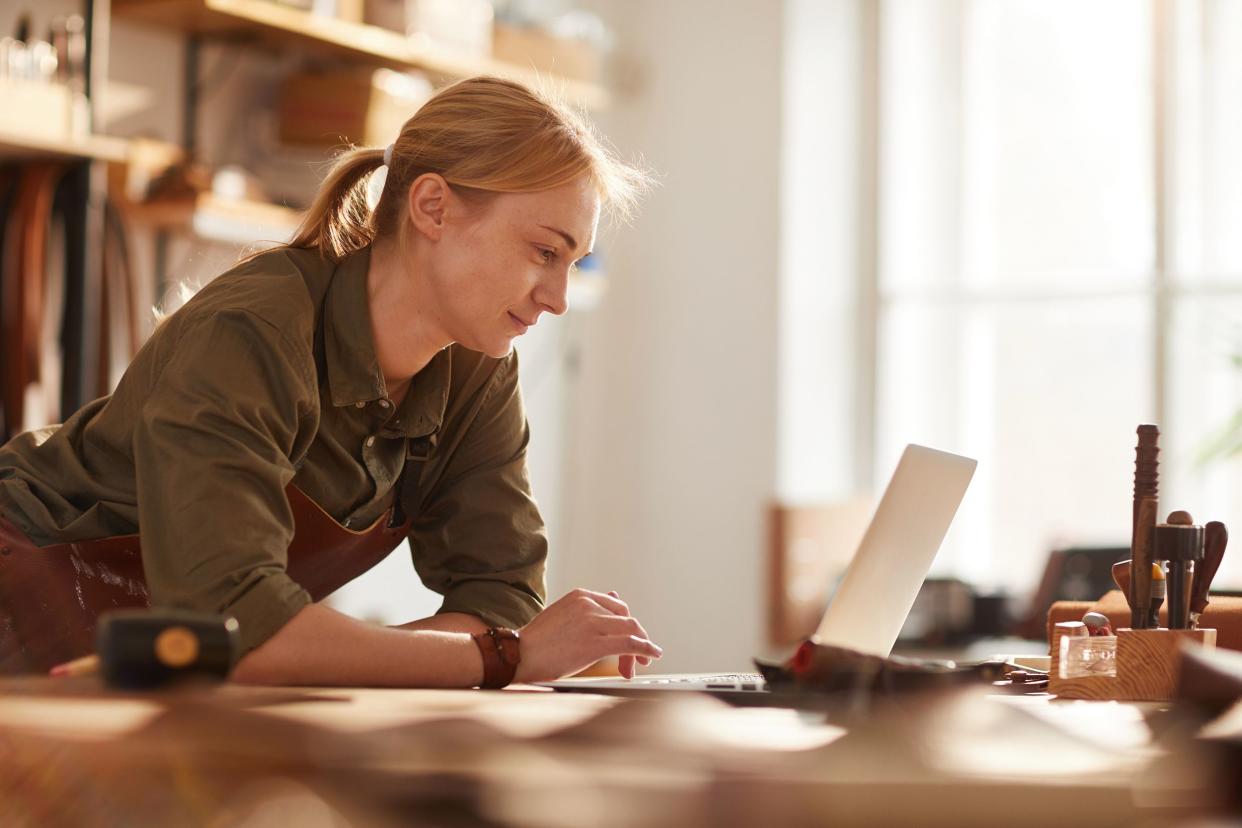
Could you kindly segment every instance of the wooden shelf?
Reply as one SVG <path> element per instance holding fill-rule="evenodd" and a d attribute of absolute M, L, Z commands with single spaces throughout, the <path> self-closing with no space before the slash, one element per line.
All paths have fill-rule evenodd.
<path fill-rule="evenodd" d="M 300 211 L 273 204 L 220 198 L 205 192 L 194 199 L 176 200 L 161 200 L 127 205 L 124 211 L 127 218 L 136 223 L 162 230 L 189 232 L 202 239 L 237 244 L 249 244 L 263 241 L 284 242 L 290 239 L 298 226 L 303 215 Z"/>
<path fill-rule="evenodd" d="M 549 75 L 516 64 L 467 55 L 372 25 L 348 22 L 318 15 L 265 0 L 113 0 L 113 14 L 117 18 L 204 35 L 249 38 L 274 46 L 292 46 L 321 54 L 341 56 L 398 69 L 420 69 L 439 79 L 456 79 L 481 74 L 494 75 L 534 85 L 550 85 L 568 99 L 592 110 L 608 107 L 609 95 L 600 85 Z"/>
<path fill-rule="evenodd" d="M 68 158 L 91 159 L 120 162 L 127 158 L 127 143 L 124 139 L 108 136 L 96 135 L 74 140 L 49 139 L 21 133 L 0 125 L 0 158 L 7 159 L 56 158 Z"/>
<path fill-rule="evenodd" d="M 85 98 L 77 97 L 64 85 L 11 78 L 0 78 L 0 159 L 74 158 L 125 161 L 128 154 L 128 142 L 124 139 L 106 136 L 84 134 L 74 124 L 85 124 L 89 115 Z"/>

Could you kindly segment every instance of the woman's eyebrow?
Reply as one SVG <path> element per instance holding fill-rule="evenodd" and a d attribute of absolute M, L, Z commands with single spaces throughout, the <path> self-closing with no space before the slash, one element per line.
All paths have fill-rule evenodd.
<path fill-rule="evenodd" d="M 577 242 L 571 235 L 564 231 L 550 226 L 540 224 L 539 227 L 557 234 L 563 238 L 569 247 L 571 251 L 577 250 Z"/>

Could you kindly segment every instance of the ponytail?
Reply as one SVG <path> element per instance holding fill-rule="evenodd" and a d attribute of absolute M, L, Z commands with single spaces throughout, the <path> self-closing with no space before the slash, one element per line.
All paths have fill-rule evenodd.
<path fill-rule="evenodd" d="M 383 150 L 371 148 L 353 148 L 342 153 L 336 160 L 301 222 L 288 247 L 317 249 L 324 258 L 337 261 L 372 242 L 376 234 L 374 217 L 367 203 L 365 181 L 366 177 L 384 164 Z"/>

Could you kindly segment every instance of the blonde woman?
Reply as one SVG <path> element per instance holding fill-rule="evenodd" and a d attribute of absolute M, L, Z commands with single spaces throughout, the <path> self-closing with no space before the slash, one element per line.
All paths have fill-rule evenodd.
<path fill-rule="evenodd" d="M 643 175 L 608 153 L 576 117 L 516 83 L 476 77 L 445 88 L 416 113 L 388 149 L 354 149 L 338 159 L 292 243 L 251 257 L 215 280 L 156 329 L 111 396 L 95 401 L 60 426 L 21 434 L 0 450 L 0 671 L 41 670 L 89 651 L 96 615 L 114 606 L 174 606 L 236 617 L 243 649 L 233 679 L 251 683 L 487 687 L 559 677 L 615 655 L 626 676 L 662 653 L 616 593 L 576 590 L 545 608 L 546 534 L 529 487 L 525 457 L 528 435 L 512 342 L 545 314 L 564 313 L 569 272 L 591 250 L 602 205 L 631 206 Z M 408 536 L 419 576 L 445 599 L 438 615 L 394 629 L 363 623 L 318 603 L 328 593 L 372 566 Z M 388 179 L 373 213 L 365 205 L 366 178 L 384 164 Z"/>

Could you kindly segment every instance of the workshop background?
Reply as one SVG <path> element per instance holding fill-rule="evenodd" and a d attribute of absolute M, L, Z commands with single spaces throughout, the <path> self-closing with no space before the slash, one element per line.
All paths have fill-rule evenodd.
<path fill-rule="evenodd" d="M 0 0 L 0 174 L 7 192 L 28 192 L 34 212 L 7 211 L 2 281 L 33 266 L 47 273 L 36 308 L 0 294 L 6 354 L 32 355 L 3 375 L 3 434 L 58 421 L 112 387 L 155 318 L 256 246 L 288 238 L 341 139 L 383 147 L 438 84 L 485 71 L 546 84 L 586 110 L 623 156 L 640 161 L 658 180 L 631 224 L 602 227 L 594 260 L 575 278 L 567 315 L 544 321 L 518 343 L 532 431 L 530 471 L 551 534 L 550 596 L 577 586 L 618 590 L 666 653 L 660 671 L 746 669 L 749 657 L 808 633 L 905 444 L 916 442 L 977 457 L 979 470 L 904 634 L 903 647 L 960 651 L 1012 637 L 1039 639 L 1046 607 L 1056 598 L 1096 599 L 1108 586 L 1107 564 L 1127 556 L 1136 425 L 1161 425 L 1161 504 L 1229 524 L 1242 510 L 1242 3 L 1225 0 L 589 0 Z M 398 623 L 434 611 L 438 600 L 419 585 L 404 548 L 331 600 L 342 610 Z M 20 220 L 45 223 L 46 251 L 35 258 L 12 248 Z M 1242 588 L 1242 558 L 1231 556 L 1216 579 L 1221 588 Z"/>

